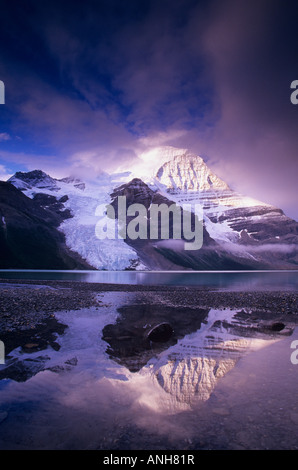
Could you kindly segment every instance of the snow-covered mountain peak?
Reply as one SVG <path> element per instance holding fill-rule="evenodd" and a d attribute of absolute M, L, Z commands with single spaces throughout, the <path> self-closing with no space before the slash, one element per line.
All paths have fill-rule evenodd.
<path fill-rule="evenodd" d="M 138 155 L 138 159 L 130 165 L 130 172 L 127 176 L 125 183 L 134 178 L 138 178 L 142 179 L 145 183 L 153 183 L 156 173 L 161 165 L 171 160 L 177 156 L 187 153 L 187 149 L 182 149 L 169 146 L 163 146 L 161 147 L 156 147 L 149 150 L 143 152 Z"/>
<path fill-rule="evenodd" d="M 181 192 L 215 190 L 230 190 L 229 186 L 210 170 L 202 158 L 186 151 L 185 153 L 176 156 L 162 165 L 158 170 L 156 174 L 156 180 L 161 184 L 165 185 L 171 192 L 176 191 Z"/>
<path fill-rule="evenodd" d="M 34 170 L 29 172 L 17 172 L 7 181 L 9 182 L 19 189 L 24 190 L 28 190 L 34 188 L 56 190 L 60 189 L 57 184 L 57 180 L 56 180 L 41 170 Z"/>

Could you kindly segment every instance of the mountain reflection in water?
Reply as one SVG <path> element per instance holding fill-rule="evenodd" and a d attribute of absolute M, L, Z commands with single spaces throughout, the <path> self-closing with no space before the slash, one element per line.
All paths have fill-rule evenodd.
<path fill-rule="evenodd" d="M 281 331 L 277 331 L 259 319 L 252 321 L 249 315 L 243 321 L 243 312 L 209 309 L 173 307 L 157 305 L 136 305 L 125 305 L 118 309 L 119 315 L 115 323 L 106 325 L 103 330 L 103 339 L 108 343 L 107 352 L 111 358 L 134 373 L 140 372 L 142 376 L 147 375 L 155 386 L 164 390 L 167 394 L 160 397 L 163 403 L 159 403 L 158 407 L 167 408 L 173 412 L 188 409 L 195 402 L 208 400 L 218 380 L 231 370 L 243 355 L 271 344 L 292 333 L 292 325 L 282 325 Z M 163 343 L 151 343 L 146 336 L 146 331 L 153 326 L 161 323 L 165 320 L 169 321 L 174 330 L 172 337 Z"/>
<path fill-rule="evenodd" d="M 30 352 L 18 348 L 10 353 L 6 364 L 1 366 L 2 372 L 14 365 L 21 379 L 11 377 L 0 381 L 0 410 L 1 426 L 0 449 L 118 449 L 187 448 L 189 440 L 196 439 L 196 446 L 228 448 L 246 423 L 261 421 L 259 433 L 251 426 L 251 443 L 245 441 L 246 446 L 258 446 L 262 435 L 268 435 L 275 424 L 276 411 L 284 406 L 278 404 L 285 398 L 293 411 L 296 379 L 295 370 L 279 380 L 285 370 L 285 366 L 274 368 L 271 379 L 277 382 L 269 404 L 269 414 L 273 405 L 275 414 L 267 416 L 268 426 L 264 431 L 264 417 L 260 416 L 260 409 L 267 404 L 271 381 L 263 394 L 262 375 L 264 371 L 255 364 L 247 371 L 242 372 L 243 364 L 251 357 L 250 352 L 262 355 L 271 348 L 266 346 L 278 347 L 287 341 L 285 336 L 290 335 L 295 325 L 285 322 L 282 329 L 272 329 L 272 320 L 256 312 L 199 308 L 172 305 L 162 294 L 148 293 L 107 292 L 100 295 L 101 307 L 59 312 L 55 314 L 57 320 L 67 326 L 63 333 L 56 337 L 61 349 Z M 166 321 L 173 327 L 173 335 L 162 343 L 147 342 L 147 332 L 156 325 Z M 229 378 L 236 374 L 236 378 L 246 381 L 244 386 L 229 388 L 226 394 L 218 391 L 229 385 Z M 262 383 L 246 397 L 247 387 L 252 386 L 257 379 Z M 277 448 L 280 439 L 280 433 L 267 445 Z M 291 366 L 289 358 L 290 348 L 286 344 L 285 362 Z M 224 414 L 228 415 L 225 429 L 219 420 Z M 256 371 L 256 378 L 246 376 Z M 289 380 L 288 389 L 283 386 Z M 257 411 L 250 409 L 254 404 Z M 249 416 L 244 415 L 247 407 Z M 238 405 L 233 409 L 234 401 Z"/>

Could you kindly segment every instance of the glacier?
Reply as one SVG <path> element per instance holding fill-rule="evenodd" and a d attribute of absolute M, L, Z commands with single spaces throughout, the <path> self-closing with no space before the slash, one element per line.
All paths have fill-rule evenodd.
<path fill-rule="evenodd" d="M 44 173 L 40 171 L 38 180 L 34 177 L 29 180 L 23 180 L 21 174 L 14 175 L 9 181 L 24 192 L 28 197 L 32 198 L 38 193 L 53 195 L 53 192 L 57 199 L 67 195 L 68 199 L 64 204 L 65 209 L 69 209 L 73 217 L 67 219 L 63 221 L 59 228 L 64 234 L 67 246 L 72 250 L 80 254 L 90 265 L 99 270 L 105 270 L 146 269 L 139 261 L 135 251 L 121 239 L 110 240 L 100 240 L 96 237 L 95 228 L 98 218 L 95 214 L 96 209 L 99 204 L 110 204 L 110 195 L 114 186 L 113 178 L 108 175 L 98 178 L 94 182 L 82 183 L 78 179 L 70 178 L 65 178 L 61 180 L 55 180 Z"/>

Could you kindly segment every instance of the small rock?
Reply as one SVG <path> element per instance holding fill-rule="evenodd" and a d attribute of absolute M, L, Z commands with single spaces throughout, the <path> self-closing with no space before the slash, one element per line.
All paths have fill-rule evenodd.
<path fill-rule="evenodd" d="M 281 322 L 276 322 L 271 325 L 271 329 L 274 331 L 280 331 L 284 329 L 285 328 L 285 324 Z"/>
<path fill-rule="evenodd" d="M 75 366 L 77 365 L 78 361 L 77 357 L 74 357 L 70 359 L 65 361 L 65 364 L 67 364 Z"/>
<path fill-rule="evenodd" d="M 55 351 L 59 351 L 60 350 L 60 346 L 57 342 L 53 341 L 51 343 L 50 341 L 50 345 Z"/>
<path fill-rule="evenodd" d="M 31 349 L 36 348 L 40 345 L 37 343 L 28 343 L 24 345 L 23 348 L 26 349 Z"/>
<path fill-rule="evenodd" d="M 155 326 L 148 332 L 147 337 L 150 341 L 155 342 L 165 342 L 169 340 L 173 334 L 173 329 L 169 323 L 164 322 L 159 324 Z"/>

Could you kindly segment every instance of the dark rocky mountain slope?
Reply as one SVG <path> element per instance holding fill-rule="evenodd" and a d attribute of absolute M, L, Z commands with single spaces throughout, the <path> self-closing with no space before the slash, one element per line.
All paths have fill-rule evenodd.
<path fill-rule="evenodd" d="M 77 253 L 73 253 L 65 244 L 65 238 L 62 232 L 58 231 L 58 227 L 65 216 L 69 217 L 70 213 L 63 214 L 63 211 L 59 212 L 59 201 L 49 201 L 54 205 L 54 209 L 46 209 L 42 207 L 40 197 L 30 199 L 10 183 L 0 181 L 0 267 L 3 269 L 92 269 Z M 42 198 L 44 202 L 44 194 Z"/>

